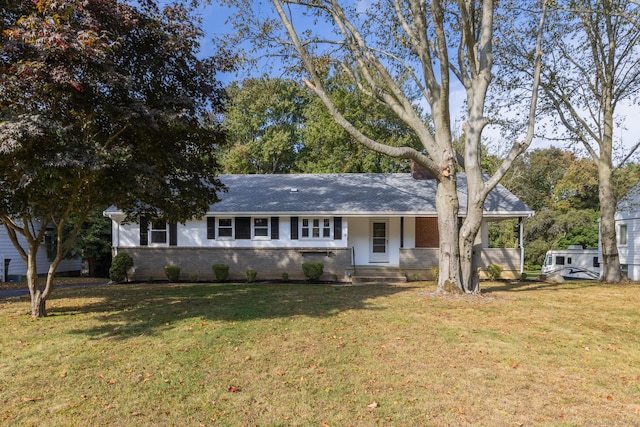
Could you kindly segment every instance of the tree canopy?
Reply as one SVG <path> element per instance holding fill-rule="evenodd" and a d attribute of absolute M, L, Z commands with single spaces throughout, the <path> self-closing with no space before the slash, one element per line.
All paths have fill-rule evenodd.
<path fill-rule="evenodd" d="M 51 290 L 50 280 L 60 259 L 69 251 L 86 215 L 97 207 L 116 204 L 132 218 L 143 215 L 179 221 L 204 213 L 222 186 L 216 178 L 217 166 L 214 152 L 223 135 L 219 128 L 205 119 L 221 111 L 222 86 L 215 80 L 216 72 L 233 64 L 228 57 L 197 58 L 201 33 L 198 20 L 187 6 L 176 4 L 159 8 L 152 2 L 137 3 L 114 0 L 40 0 L 36 2 L 14 0 L 0 15 L 0 120 L 0 218 L 17 247 L 16 234 L 24 235 L 29 248 L 19 248 L 28 267 L 27 277 L 32 297 L 32 316 L 46 315 L 44 303 Z M 45 227 L 52 223 L 58 231 L 57 255 L 51 265 L 45 290 L 41 292 L 33 263 Z M 71 233 L 61 232 L 71 218 L 76 227 Z"/>
<path fill-rule="evenodd" d="M 542 70 L 540 115 L 547 124 L 545 136 L 557 140 L 563 140 L 570 144 L 579 143 L 594 162 L 597 179 L 591 183 L 591 194 L 595 197 L 596 187 L 601 218 L 600 226 L 603 258 L 602 281 L 616 282 L 621 279 L 614 220 L 616 197 L 613 182 L 617 168 L 627 160 L 640 144 L 640 138 L 624 147 L 618 137 L 626 119 L 619 108 L 624 104 L 637 105 L 640 86 L 640 3 L 623 0 L 564 0 L 550 2 L 545 38 L 547 56 Z M 518 86 L 521 78 L 532 74 L 532 33 L 525 29 L 534 27 L 535 21 L 522 21 L 522 32 L 514 32 L 512 37 L 501 41 L 499 45 L 507 61 L 509 72 L 502 81 L 501 89 L 507 94 L 508 108 L 511 112 L 518 101 L 510 96 L 511 89 Z M 621 163 L 615 164 L 615 158 L 622 159 Z M 583 171 L 573 171 L 583 177 Z M 595 202 L 583 200 L 589 204 Z"/>
<path fill-rule="evenodd" d="M 405 160 L 392 158 L 366 148 L 359 144 L 343 128 L 336 124 L 320 100 L 298 82 L 289 79 L 261 77 L 232 83 L 227 89 L 228 99 L 224 117 L 224 125 L 228 142 L 220 151 L 220 163 L 225 173 L 351 173 L 356 172 L 367 173 L 409 171 L 409 163 Z M 348 115 L 355 126 L 392 146 L 413 146 L 417 148 L 419 144 L 411 130 L 390 111 L 359 97 L 357 93 L 340 84 L 335 77 L 330 77 L 330 96 Z"/>

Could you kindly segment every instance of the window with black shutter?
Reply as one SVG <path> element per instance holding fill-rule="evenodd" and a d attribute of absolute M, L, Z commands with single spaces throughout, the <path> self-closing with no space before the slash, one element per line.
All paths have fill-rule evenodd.
<path fill-rule="evenodd" d="M 140 221 L 140 245 L 143 246 L 147 246 L 148 244 L 148 222 L 145 218 L 141 218 Z"/>
<path fill-rule="evenodd" d="M 251 239 L 251 217 L 235 217 L 235 239 Z"/>
<path fill-rule="evenodd" d="M 211 240 L 215 239 L 215 217 L 207 217 L 207 239 Z"/>
<path fill-rule="evenodd" d="M 169 226 L 169 245 L 172 246 L 177 246 L 177 224 L 175 223 L 170 223 Z"/>
<path fill-rule="evenodd" d="M 279 217 L 271 217 L 271 240 L 275 240 L 279 239 Z"/>
<path fill-rule="evenodd" d="M 291 232 L 291 239 L 296 241 L 299 237 L 298 236 L 298 217 L 291 217 L 290 222 L 291 228 L 290 226 Z"/>
<path fill-rule="evenodd" d="M 342 238 L 342 217 L 334 217 L 333 222 L 334 222 L 333 227 L 334 225 L 334 240 L 341 240 Z"/>

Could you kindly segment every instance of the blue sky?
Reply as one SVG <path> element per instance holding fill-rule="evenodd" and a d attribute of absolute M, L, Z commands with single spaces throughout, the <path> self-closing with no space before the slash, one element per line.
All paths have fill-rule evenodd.
<path fill-rule="evenodd" d="M 233 32 L 233 27 L 225 22 L 233 12 L 231 8 L 221 5 L 214 0 L 209 5 L 205 5 L 202 9 L 203 24 L 205 35 L 201 43 L 201 51 L 204 57 L 215 53 L 215 47 L 212 41 L 213 37 Z M 635 119 L 639 111 L 638 106 L 623 104 L 618 106 L 618 112 L 626 116 L 625 125 L 626 129 L 617 128 L 617 135 L 623 139 L 625 146 L 629 147 L 637 141 L 640 135 L 640 120 Z M 462 121 L 460 111 L 464 104 L 465 93 L 461 87 L 457 90 L 454 86 L 451 96 L 452 119 L 454 127 L 460 125 Z M 241 70 L 237 73 L 221 75 L 218 77 L 225 83 L 229 83 L 235 80 L 240 80 L 250 76 L 250 72 L 246 70 Z M 531 148 L 544 148 L 549 146 L 549 141 L 537 140 L 532 144 Z M 488 128 L 484 135 L 495 140 L 500 140 L 499 135 Z M 366 4 L 369 0 L 360 0 L 361 6 Z M 258 71 L 252 74 L 260 74 Z"/>

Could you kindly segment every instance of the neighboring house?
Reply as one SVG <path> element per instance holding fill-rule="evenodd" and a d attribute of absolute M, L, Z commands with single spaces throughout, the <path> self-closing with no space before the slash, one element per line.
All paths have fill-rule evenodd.
<path fill-rule="evenodd" d="M 303 262 L 320 262 L 324 264 L 324 279 L 345 281 L 390 275 L 405 278 L 431 278 L 431 268 L 438 266 L 439 241 L 435 201 L 436 181 L 415 167 L 413 173 L 379 174 L 223 175 L 218 178 L 228 187 L 228 192 L 220 193 L 221 201 L 211 206 L 206 217 L 181 224 L 170 224 L 160 221 L 138 224 L 125 222 L 125 215 L 116 208 L 110 208 L 103 214 L 112 219 L 113 252 L 128 252 L 134 259 L 133 280 L 161 279 L 165 277 L 162 267 L 171 264 L 181 267 L 181 278 L 197 277 L 204 279 L 213 278 L 212 267 L 214 263 L 229 264 L 232 279 L 244 279 L 246 270 L 250 268 L 257 271 L 257 279 L 281 279 L 285 272 L 291 280 L 304 278 L 301 266 Z M 533 212 L 504 187 L 498 186 L 488 195 L 485 206 L 485 218 L 477 242 L 479 265 L 484 268 L 491 263 L 504 266 L 504 277 L 519 276 L 522 270 L 523 249 L 488 249 L 488 222 L 532 216 Z M 457 177 L 462 217 L 465 212 L 467 187 L 464 177 Z"/>
<path fill-rule="evenodd" d="M 618 203 L 615 216 L 616 231 L 620 263 L 623 275 L 627 276 L 630 280 L 640 280 L 640 184 L 636 184 Z"/>
<path fill-rule="evenodd" d="M 4 226 L 0 223 L 0 281 L 5 280 L 10 280 L 21 281 L 26 275 L 26 266 L 18 252 L 9 237 Z M 37 254 L 37 271 L 39 275 L 47 274 L 50 264 L 47 254 L 47 248 L 50 242 L 47 235 Z M 62 260 L 57 269 L 57 273 L 66 273 L 79 274 L 81 270 L 81 258 L 74 258 Z M 19 242 L 26 250 L 27 244 L 23 237 L 18 235 Z"/>

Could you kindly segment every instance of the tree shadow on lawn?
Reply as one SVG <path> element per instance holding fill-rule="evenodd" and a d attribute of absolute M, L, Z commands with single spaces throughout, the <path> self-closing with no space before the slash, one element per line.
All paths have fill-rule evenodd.
<path fill-rule="evenodd" d="M 575 289 L 582 289 L 594 287 L 608 286 L 596 280 L 568 280 L 561 283 L 552 283 L 535 280 L 537 281 L 498 282 L 492 282 L 492 285 L 481 287 L 482 294 L 489 294 L 499 292 L 513 292 L 548 291 L 553 291 Z M 498 285 L 495 283 L 501 283 Z"/>
<path fill-rule="evenodd" d="M 98 337 L 129 338 L 142 335 L 151 335 L 173 327 L 174 323 L 184 320 L 240 322 L 263 319 L 289 318 L 297 316 L 328 317 L 347 310 L 381 310 L 370 304 L 371 300 L 413 290 L 413 286 L 399 285 L 372 285 L 362 286 L 274 284 L 142 284 L 138 285 L 111 285 L 82 290 L 69 290 L 64 293 L 52 295 L 52 302 L 57 298 L 67 300 L 88 298 L 87 302 L 76 305 L 50 306 L 48 316 L 71 316 L 81 314 L 93 314 L 98 316 L 99 325 L 88 329 L 75 329 L 74 332 Z"/>

